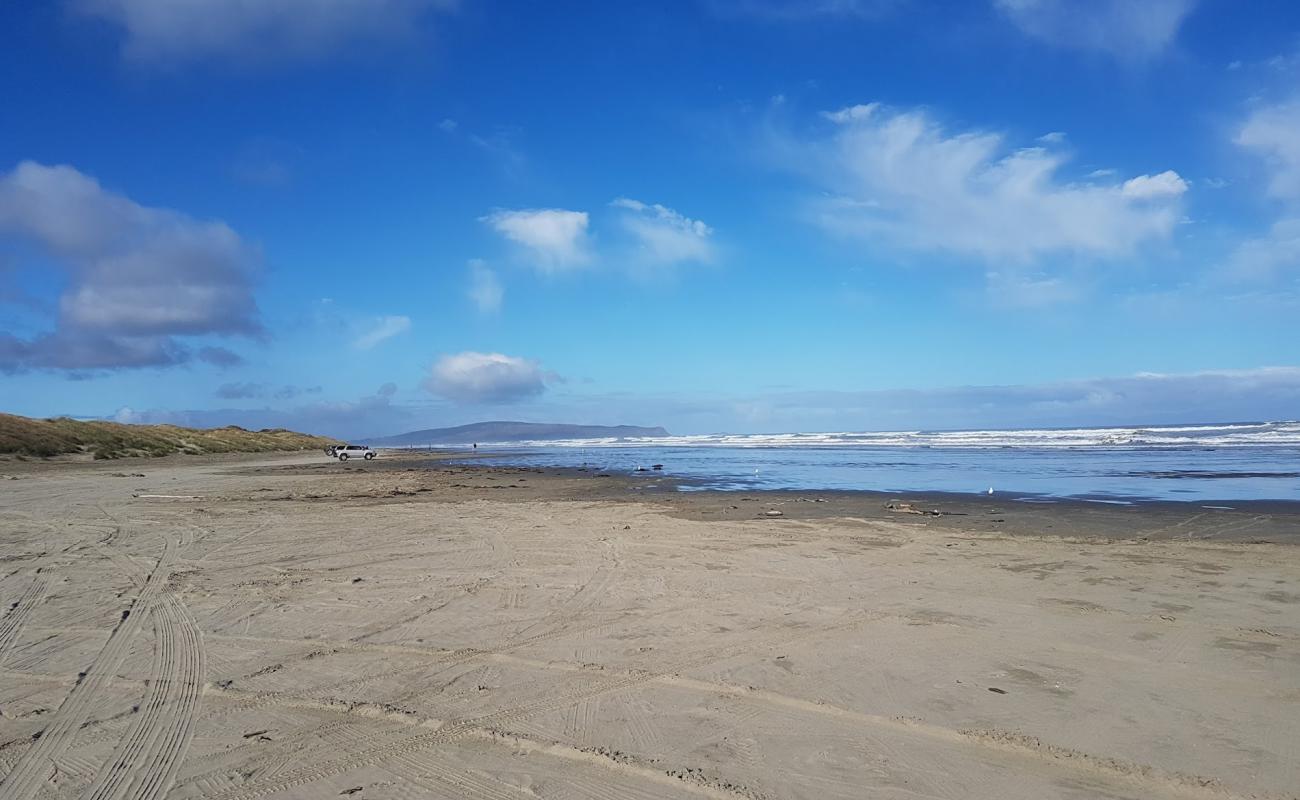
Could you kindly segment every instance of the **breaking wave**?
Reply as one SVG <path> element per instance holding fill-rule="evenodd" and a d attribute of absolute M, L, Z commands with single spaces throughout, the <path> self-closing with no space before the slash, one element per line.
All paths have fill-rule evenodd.
<path fill-rule="evenodd" d="M 712 434 L 657 437 L 578 439 L 496 443 L 503 445 L 533 447 L 680 447 L 684 446 L 744 448 L 805 447 L 1008 448 L 1061 449 L 1154 448 L 1300 447 L 1300 421 L 1281 422 L 1135 427 L 998 430 L 799 433 L 771 434 Z"/>

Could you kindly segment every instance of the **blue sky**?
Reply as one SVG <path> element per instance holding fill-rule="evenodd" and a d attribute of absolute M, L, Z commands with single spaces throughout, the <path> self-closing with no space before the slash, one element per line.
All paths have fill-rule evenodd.
<path fill-rule="evenodd" d="M 547 4 L 425 0 L 280 0 L 234 5 L 218 0 L 65 0 L 0 9 L 0 407 L 9 412 L 203 424 L 281 425 L 352 437 L 489 419 L 666 425 L 673 433 L 1147 423 L 1300 417 L 1300 10 L 1291 2 L 992 0 L 988 2 L 708 0 L 672 3 Z"/>

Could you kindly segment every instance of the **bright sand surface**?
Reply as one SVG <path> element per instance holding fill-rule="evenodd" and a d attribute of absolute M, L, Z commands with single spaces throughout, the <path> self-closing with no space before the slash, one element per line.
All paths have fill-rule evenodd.
<path fill-rule="evenodd" d="M 1146 538 L 1009 534 L 973 520 L 893 514 L 802 517 L 795 499 L 702 497 L 686 509 L 614 484 L 598 493 L 592 480 L 506 470 L 389 470 L 300 456 L 258 462 L 203 459 L 50 467 L 1 464 L 0 559 L 0 798 L 31 798 L 691 798 L 1165 798 L 1295 797 L 1300 791 L 1300 559 L 1294 546 L 1191 535 L 1257 524 L 1247 515 L 1204 529 L 1205 509 L 1167 512 Z M 1139 511 L 1125 525 L 1150 523 Z"/>

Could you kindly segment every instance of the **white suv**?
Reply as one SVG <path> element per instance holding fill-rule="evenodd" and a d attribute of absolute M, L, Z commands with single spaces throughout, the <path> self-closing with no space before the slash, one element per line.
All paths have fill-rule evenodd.
<path fill-rule="evenodd" d="M 341 461 L 345 461 L 351 458 L 363 458 L 366 460 L 372 460 L 377 453 L 367 446 L 355 445 L 342 445 L 334 447 L 334 455 Z"/>

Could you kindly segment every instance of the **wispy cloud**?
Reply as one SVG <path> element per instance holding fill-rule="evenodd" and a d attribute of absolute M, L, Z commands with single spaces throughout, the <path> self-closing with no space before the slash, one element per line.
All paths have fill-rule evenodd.
<path fill-rule="evenodd" d="M 776 137 L 772 152 L 785 168 L 809 175 L 827 198 L 814 203 L 814 218 L 829 231 L 871 243 L 921 251 L 938 251 L 998 264 L 1031 264 L 1046 256 L 1062 254 L 1108 259 L 1130 254 L 1142 245 L 1168 239 L 1181 216 L 1180 199 L 1188 186 L 1171 170 L 1118 182 L 1107 180 L 1080 183 L 1057 176 L 1068 159 L 1064 153 L 1041 147 L 1010 149 L 1001 134 L 977 130 L 948 132 L 926 110 L 892 110 L 873 104 L 849 107 L 826 115 L 834 124 L 827 134 L 808 137 Z"/>
<path fill-rule="evenodd" d="M 356 349 L 369 350 L 385 340 L 409 331 L 411 327 L 411 321 L 409 317 L 398 315 L 380 316 L 367 331 L 354 340 L 353 345 Z"/>
<path fill-rule="evenodd" d="M 293 164 L 301 157 L 301 148 L 280 140 L 268 137 L 254 137 L 243 144 L 233 158 L 230 168 L 231 177 L 241 184 L 261 188 L 284 189 L 294 182 Z"/>
<path fill-rule="evenodd" d="M 455 119 L 445 118 L 436 125 L 448 137 L 461 138 L 480 152 L 509 179 L 518 179 L 524 175 L 528 165 L 528 158 L 518 144 L 521 132 L 517 126 L 505 125 L 496 125 L 486 132 L 472 130 Z"/>
<path fill-rule="evenodd" d="M 206 346 L 199 349 L 196 354 L 199 360 L 222 369 L 226 369 L 244 364 L 243 356 L 226 348 L 217 346 Z"/>
<path fill-rule="evenodd" d="M 637 257 L 652 265 L 668 265 L 689 262 L 708 262 L 713 260 L 715 254 L 712 240 L 713 230 L 702 221 L 689 218 L 672 209 L 659 204 L 647 204 L 630 198 L 617 198 L 610 205 L 620 210 L 622 227 L 632 238 Z"/>
<path fill-rule="evenodd" d="M 1235 143 L 1261 156 L 1272 170 L 1267 191 L 1274 197 L 1287 201 L 1300 201 L 1300 95 L 1281 103 L 1260 107 L 1250 114 L 1235 136 Z"/>
<path fill-rule="evenodd" d="M 1023 385 L 959 386 L 928 389 L 896 389 L 860 392 L 791 392 L 762 395 L 740 401 L 752 409 L 751 423 L 768 431 L 806 428 L 810 420 L 822 419 L 826 430 L 1017 427 L 1073 425 L 1133 425 L 1221 420 L 1291 420 L 1300 406 L 1300 367 L 1286 367 L 1170 373 L 1147 372 L 1131 375 Z"/>
<path fill-rule="evenodd" d="M 318 386 L 306 387 L 300 387 L 292 385 L 285 385 L 277 388 L 264 383 L 248 382 L 234 382 L 220 385 L 214 394 L 217 398 L 230 400 L 245 399 L 255 399 L 267 397 L 272 397 L 278 400 L 288 400 L 309 394 L 318 394 L 322 392 L 322 387 Z"/>
<path fill-rule="evenodd" d="M 483 313 L 494 313 L 500 310 L 504 294 L 504 289 L 495 272 L 483 260 L 473 258 L 470 262 L 470 284 L 468 292 L 468 296 L 477 309 Z"/>
<path fill-rule="evenodd" d="M 1103 51 L 1122 60 L 1140 60 L 1159 55 L 1173 43 L 1184 20 L 1196 5 L 1196 0 L 994 0 L 995 7 L 1004 14 L 1025 34 L 1056 46 Z"/>
<path fill-rule="evenodd" d="M 118 422 L 144 424 L 172 424 L 193 427 L 215 427 L 234 425 L 254 429 L 279 427 L 315 434 L 346 438 L 390 434 L 427 426 L 437 418 L 428 408 L 394 404 L 395 386 L 389 382 L 373 393 L 353 400 L 303 402 L 304 396 L 319 393 L 319 387 L 306 388 L 284 387 L 277 389 L 260 384 L 250 384 L 255 397 L 275 396 L 279 399 L 299 399 L 299 404 L 285 407 L 234 408 L 191 410 L 120 408 L 110 417 Z M 244 395 L 243 391 L 236 389 L 234 393 Z M 250 399 L 243 395 L 237 399 Z"/>
<path fill-rule="evenodd" d="M 1273 223 L 1268 230 L 1261 235 L 1248 238 L 1238 245 L 1228 259 L 1226 276 L 1236 280 L 1268 283 L 1285 276 L 1300 276 L 1300 217 L 1284 217 Z"/>
<path fill-rule="evenodd" d="M 1039 273 L 1026 275 L 992 271 L 986 273 L 987 295 L 992 306 L 1011 309 L 1040 308 L 1072 302 L 1080 298 L 1081 290 L 1077 285 L 1059 276 L 1052 276 Z"/>
<path fill-rule="evenodd" d="M 474 133 L 467 133 L 468 141 L 486 155 L 491 162 L 509 178 L 518 179 L 524 172 L 528 162 L 524 153 L 517 144 L 518 130 L 505 126 L 500 126 L 485 135 Z"/>
<path fill-rule="evenodd" d="M 263 336 L 252 291 L 259 254 L 222 221 L 199 221 L 177 211 L 143 206 L 104 188 L 94 179 L 69 166 L 48 166 L 26 160 L 0 179 L 0 236 L 33 243 L 53 257 L 69 279 L 60 300 L 57 329 L 28 340 L 0 333 L 0 369 L 36 368 L 86 370 L 169 365 L 186 360 L 190 354 L 177 337 L 205 335 Z M 207 361 L 223 358 L 209 347 Z"/>
<path fill-rule="evenodd" d="M 1283 102 L 1254 109 L 1233 138 L 1236 144 L 1261 158 L 1268 170 L 1267 194 L 1279 202 L 1280 212 L 1267 230 L 1242 241 L 1228 259 L 1223 277 L 1266 284 L 1284 276 L 1300 275 L 1300 96 L 1294 96 Z"/>
<path fill-rule="evenodd" d="M 523 248 L 531 266 L 545 273 L 553 273 L 587 265 L 592 261 L 592 250 L 588 232 L 589 216 L 586 212 L 552 208 L 546 209 L 498 210 L 479 219 L 499 234 Z"/>
<path fill-rule="evenodd" d="M 746 17 L 777 22 L 822 17 L 876 18 L 906 3 L 906 0 L 709 0 L 708 5 L 715 14 L 724 17 Z"/>
<path fill-rule="evenodd" d="M 80 15 L 101 19 L 119 28 L 123 35 L 122 54 L 126 60 L 137 63 L 173 63 L 211 61 L 263 62 L 290 59 L 320 59 L 354 44 L 390 44 L 419 29 L 433 13 L 454 8 L 455 0 L 262 0 L 234 2 L 218 0 L 67 0 L 69 7 Z"/>

